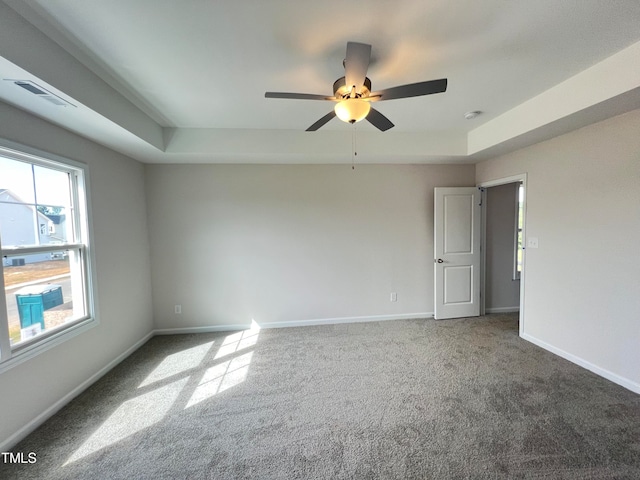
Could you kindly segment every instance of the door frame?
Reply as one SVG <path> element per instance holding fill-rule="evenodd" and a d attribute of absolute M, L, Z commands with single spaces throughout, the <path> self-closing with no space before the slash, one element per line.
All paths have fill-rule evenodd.
<path fill-rule="evenodd" d="M 488 181 L 482 182 L 477 185 L 481 190 L 483 208 L 481 214 L 481 252 L 480 309 L 480 314 L 485 316 L 486 286 L 486 222 L 487 218 L 486 197 L 486 188 L 498 186 L 513 183 L 522 183 L 523 187 L 523 222 L 522 237 L 523 241 L 522 260 L 522 267 L 520 275 L 519 324 L 519 335 L 523 336 L 524 332 L 525 316 L 526 253 L 527 201 L 527 174 L 523 173 Z"/>

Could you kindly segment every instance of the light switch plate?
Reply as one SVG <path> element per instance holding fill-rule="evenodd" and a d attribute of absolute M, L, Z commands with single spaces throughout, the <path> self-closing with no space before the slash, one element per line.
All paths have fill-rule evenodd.
<path fill-rule="evenodd" d="M 538 238 L 536 237 L 529 237 L 527 241 L 527 247 L 530 248 L 538 248 Z"/>

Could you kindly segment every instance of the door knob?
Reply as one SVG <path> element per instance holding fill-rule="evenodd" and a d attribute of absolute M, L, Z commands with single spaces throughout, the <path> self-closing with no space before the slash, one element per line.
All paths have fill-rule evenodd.
<path fill-rule="evenodd" d="M 438 260 L 437 258 L 437 263 L 444 263 L 444 260 L 443 260 L 439 258 Z"/>

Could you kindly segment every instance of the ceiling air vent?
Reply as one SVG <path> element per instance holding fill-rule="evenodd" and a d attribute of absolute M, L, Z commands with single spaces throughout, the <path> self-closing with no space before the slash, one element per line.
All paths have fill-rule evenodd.
<path fill-rule="evenodd" d="M 16 85 L 26 90 L 31 93 L 36 95 L 45 100 L 58 106 L 76 106 L 58 96 L 48 91 L 42 87 L 33 82 L 29 80 L 10 80 Z"/>

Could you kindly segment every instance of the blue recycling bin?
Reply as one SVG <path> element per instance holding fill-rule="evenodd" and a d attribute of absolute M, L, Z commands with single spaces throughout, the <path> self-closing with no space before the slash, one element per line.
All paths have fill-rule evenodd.
<path fill-rule="evenodd" d="M 44 317 L 44 311 L 59 305 L 63 304 L 63 298 L 61 285 L 46 284 L 48 285 L 35 285 L 25 287 L 16 292 L 16 298 L 21 328 L 26 328 L 39 322 L 42 329 L 45 330 Z"/>

